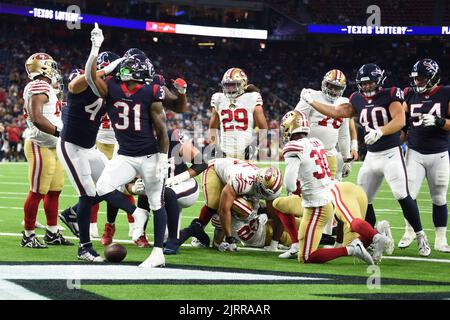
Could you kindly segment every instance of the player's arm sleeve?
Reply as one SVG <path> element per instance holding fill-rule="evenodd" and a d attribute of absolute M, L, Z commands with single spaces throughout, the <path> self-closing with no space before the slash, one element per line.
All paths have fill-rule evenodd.
<path fill-rule="evenodd" d="M 300 166 L 301 162 L 300 158 L 296 157 L 289 157 L 285 158 L 286 167 L 285 171 L 284 184 L 286 188 L 287 192 L 295 192 L 297 189 L 297 179 Z"/>
<path fill-rule="evenodd" d="M 89 86 L 96 96 L 104 98 L 106 96 L 108 91 L 107 84 L 98 76 L 96 62 L 98 53 L 97 53 L 92 49 L 88 58 L 85 69 L 86 75 L 86 80 Z"/>
<path fill-rule="evenodd" d="M 343 123 L 339 130 L 338 135 L 338 143 L 339 149 L 341 154 L 344 159 L 347 159 L 351 157 L 350 152 L 350 145 L 351 141 L 349 124 L 350 120 L 349 118 L 345 118 Z"/>

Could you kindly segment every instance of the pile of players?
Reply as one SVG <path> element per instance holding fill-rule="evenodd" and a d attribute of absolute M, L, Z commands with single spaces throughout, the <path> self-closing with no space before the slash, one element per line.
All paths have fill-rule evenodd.
<path fill-rule="evenodd" d="M 63 167 L 80 197 L 78 203 L 60 214 L 61 220 L 79 237 L 78 258 L 92 262 L 104 261 L 92 247 L 90 220 L 95 216 L 100 200 L 108 202 L 108 217 L 101 243 L 111 244 L 115 230 L 115 221 L 119 207 L 126 212 L 132 225 L 129 233 L 139 246 L 148 247 L 145 230 L 151 208 L 153 215 L 154 244 L 151 254 L 140 267 L 164 266 L 164 254 L 176 254 L 183 243 L 192 236 L 194 246 L 210 247 L 210 239 L 203 229 L 211 221 L 215 229 L 212 246 L 220 251 L 238 251 L 239 243 L 272 251 L 285 250 L 279 258 L 298 258 L 301 263 L 321 263 L 343 256 L 353 255 L 370 264 L 378 263 L 384 253 L 393 254 L 394 244 L 388 221 L 376 222 L 372 203 L 384 177 L 401 206 L 407 229 L 398 246 L 405 249 L 417 238 L 419 255 L 427 256 L 432 252 L 422 227 L 416 199 L 424 177 L 428 180 L 433 206 L 433 221 L 435 225 L 435 251 L 450 252 L 446 237 L 447 215 L 446 197 L 449 177 L 448 141 L 450 98 L 450 87 L 439 85 L 440 73 L 438 64 L 430 59 L 419 60 L 413 67 L 411 89 L 383 88 L 384 72 L 374 64 L 363 65 L 355 76 L 359 90 L 347 98 L 342 97 L 346 87 L 346 78 L 340 70 L 331 70 L 324 77 L 320 91 L 304 89 L 297 107 L 283 117 L 280 125 L 284 140 L 283 156 L 286 164 L 284 183 L 289 196 L 281 196 L 283 181 L 281 171 L 275 167 L 258 168 L 251 160 L 255 157 L 254 129 L 260 130 L 260 145 L 265 146 L 264 131 L 268 129 L 262 106 L 263 102 L 258 89 L 249 83 L 243 69 L 231 68 L 225 72 L 221 84 L 224 91 L 213 94 L 211 101 L 212 112 L 209 137 L 215 153 L 214 159 L 207 163 L 204 157 L 179 130 L 167 131 L 164 119 L 164 108 L 179 112 L 186 112 L 186 82 L 179 78 L 173 81 L 175 95 L 167 88 L 163 76 L 155 74 L 152 63 L 142 51 L 130 48 L 121 59 L 110 52 L 98 53 L 104 38 L 97 24 L 91 34 L 92 48 L 84 70 L 77 70 L 71 74 L 66 106 L 62 109 L 56 94 L 61 81 L 55 62 L 48 54 L 34 53 L 25 64 L 31 81 L 24 90 L 25 112 L 32 134 L 24 145 L 29 164 L 30 192 L 25 204 L 25 229 L 21 246 L 33 248 L 47 247 L 36 238 L 34 230 L 39 202 L 43 199 L 48 224 L 44 242 L 48 244 L 71 245 L 61 234 L 57 225 L 58 198 L 63 186 Z M 359 157 L 353 116 L 366 131 L 364 139 L 368 147 L 368 153 L 359 172 L 357 185 L 339 180 L 351 171 L 351 163 Z M 205 203 L 198 217 L 186 228 L 180 231 L 180 209 L 194 205 L 200 189 L 194 177 L 201 173 Z M 404 139 L 409 142 L 405 161 L 400 145 Z M 97 144 L 104 128 L 113 136 Z M 139 195 L 138 207 L 123 193 Z M 319 249 L 319 244 L 331 240 L 334 246 Z M 119 147 L 113 157 L 114 144 Z M 109 161 L 101 149 L 107 150 Z"/>

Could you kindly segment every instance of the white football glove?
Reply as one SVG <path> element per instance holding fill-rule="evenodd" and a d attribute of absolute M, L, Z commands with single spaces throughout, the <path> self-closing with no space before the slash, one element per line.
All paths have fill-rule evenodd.
<path fill-rule="evenodd" d="M 218 250 L 222 252 L 229 251 L 238 251 L 237 240 L 233 237 L 226 237 L 228 238 L 227 240 L 222 242 L 218 247 Z"/>
<path fill-rule="evenodd" d="M 267 223 L 268 219 L 268 218 L 267 214 L 260 214 L 258 218 L 258 220 L 261 225 L 265 225 Z"/>
<path fill-rule="evenodd" d="M 105 75 L 107 75 L 111 73 L 122 61 L 126 59 L 125 57 L 122 57 L 110 63 L 110 64 L 103 68 Z"/>
<path fill-rule="evenodd" d="M 352 162 L 347 162 L 349 163 L 345 163 L 343 164 L 342 173 L 342 177 L 344 178 L 348 176 L 350 174 L 352 166 Z"/>
<path fill-rule="evenodd" d="M 305 101 L 307 103 L 311 105 L 313 103 L 314 99 L 312 96 L 311 91 L 311 89 L 309 89 L 303 88 L 301 92 L 301 99 Z"/>
<path fill-rule="evenodd" d="M 131 188 L 132 193 L 140 195 L 145 195 L 145 185 L 142 179 L 140 178 L 136 180 L 134 184 Z"/>
<path fill-rule="evenodd" d="M 92 31 L 91 32 L 91 38 L 92 46 L 98 49 L 99 48 L 101 47 L 103 40 L 104 42 L 104 37 L 101 29 L 98 27 L 98 23 L 96 22 L 95 21 L 95 25 Z"/>
<path fill-rule="evenodd" d="M 158 156 L 158 161 L 156 171 L 156 176 L 160 181 L 161 183 L 167 178 L 169 165 L 168 159 L 168 155 L 165 153 L 159 153 Z"/>
<path fill-rule="evenodd" d="M 420 117 L 420 118 L 423 122 L 423 126 L 427 127 L 431 126 L 435 126 L 441 128 L 445 126 L 445 119 L 438 116 L 433 115 L 429 114 L 422 114 Z"/>
<path fill-rule="evenodd" d="M 365 138 L 365 142 L 367 145 L 371 145 L 373 144 L 380 139 L 383 135 L 382 131 L 378 128 L 379 129 L 369 129 L 369 133 L 365 135 L 364 140 Z"/>

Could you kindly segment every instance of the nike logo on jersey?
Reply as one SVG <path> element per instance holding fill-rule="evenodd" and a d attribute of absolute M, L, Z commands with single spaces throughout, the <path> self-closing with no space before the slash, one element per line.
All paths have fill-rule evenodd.
<path fill-rule="evenodd" d="M 440 157 L 441 159 L 445 157 L 445 155 L 443 155 Z"/>
<path fill-rule="evenodd" d="M 147 155 L 147 158 L 149 158 L 153 156 L 153 154 L 151 155 Z"/>
<path fill-rule="evenodd" d="M 395 155 L 390 155 L 392 156 L 387 156 L 388 159 L 390 159 Z"/>

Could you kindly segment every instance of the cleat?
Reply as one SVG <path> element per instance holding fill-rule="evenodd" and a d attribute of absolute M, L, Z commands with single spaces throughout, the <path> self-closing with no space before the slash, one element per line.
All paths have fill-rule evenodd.
<path fill-rule="evenodd" d="M 139 208 L 137 208 L 133 214 L 133 217 L 135 221 L 132 235 L 132 239 L 133 241 L 137 241 L 141 236 L 145 234 L 144 228 L 149 216 L 149 212 L 143 209 Z"/>
<path fill-rule="evenodd" d="M 395 243 L 392 234 L 389 222 L 385 220 L 381 220 L 383 221 L 378 222 L 376 229 L 379 233 L 387 237 L 388 238 L 388 242 L 386 243 L 386 247 L 384 252 L 388 255 L 392 255 L 395 247 Z"/>
<path fill-rule="evenodd" d="M 68 208 L 63 211 L 58 215 L 60 219 L 69 229 L 76 237 L 79 237 L 79 229 L 77 221 L 77 216 L 75 211 L 70 207 L 71 208 Z"/>
<path fill-rule="evenodd" d="M 73 246 L 74 244 L 63 237 L 63 236 L 59 231 L 55 233 L 53 233 L 48 230 L 47 230 L 45 235 L 44 238 L 44 242 L 48 245 L 56 245 L 69 246 Z"/>
<path fill-rule="evenodd" d="M 205 247 L 196 237 L 192 237 L 191 244 L 192 247 L 201 248 Z"/>
<path fill-rule="evenodd" d="M 445 242 L 441 244 L 437 244 L 435 241 L 434 250 L 436 251 L 446 253 L 450 253 L 450 246 L 446 243 Z"/>
<path fill-rule="evenodd" d="M 270 252 L 274 252 L 278 251 L 278 245 L 267 245 L 269 246 L 264 246 L 263 250 L 264 249 L 266 251 Z"/>
<path fill-rule="evenodd" d="M 98 231 L 97 223 L 90 223 L 90 237 L 93 238 L 100 238 Z"/>
<path fill-rule="evenodd" d="M 299 243 L 297 242 L 298 243 L 293 243 L 287 251 L 279 255 L 278 257 L 284 259 L 289 259 L 296 258 L 298 257 L 299 247 Z"/>
<path fill-rule="evenodd" d="M 177 244 L 177 240 L 172 240 L 168 242 L 167 242 L 165 246 L 163 251 L 164 255 L 174 255 L 178 253 L 179 249 L 179 245 Z"/>
<path fill-rule="evenodd" d="M 404 234 L 398 244 L 398 248 L 403 249 L 408 248 L 416 238 L 416 233 L 411 229 L 407 227 Z"/>
<path fill-rule="evenodd" d="M 81 260 L 85 260 L 83 261 L 98 263 L 105 262 L 105 259 L 102 257 L 96 252 L 92 246 L 92 242 L 91 244 L 90 242 L 83 245 L 79 245 L 78 250 L 78 259 Z"/>
<path fill-rule="evenodd" d="M 419 255 L 422 256 L 426 257 L 430 255 L 431 253 L 431 249 L 426 235 L 422 230 L 422 233 L 420 233 L 417 235 L 417 239 L 419 250 Z"/>
<path fill-rule="evenodd" d="M 104 232 L 101 238 L 101 243 L 105 246 L 111 244 L 115 233 L 115 224 L 106 223 Z"/>
<path fill-rule="evenodd" d="M 364 247 L 363 243 L 357 238 L 351 242 L 347 248 L 348 249 L 346 250 L 351 249 L 352 253 L 350 255 L 358 258 L 364 261 L 369 265 L 374 265 L 374 262 L 371 255 L 370 255 Z"/>
<path fill-rule="evenodd" d="M 378 233 L 378 234 L 374 236 L 373 245 L 373 251 L 371 255 L 375 264 L 377 264 L 381 261 L 383 252 L 385 251 L 389 241 L 388 237 L 382 234 Z"/>
<path fill-rule="evenodd" d="M 138 266 L 141 268 L 147 268 L 164 267 L 165 265 L 165 259 L 162 248 L 156 247 L 154 247 L 149 257 L 143 262 Z"/>
<path fill-rule="evenodd" d="M 210 239 L 206 232 L 204 231 L 203 226 L 200 222 L 199 219 L 195 219 L 191 222 L 190 226 L 192 229 L 194 233 L 194 237 L 200 242 L 201 246 L 205 247 L 209 247 L 210 243 Z"/>
<path fill-rule="evenodd" d="M 150 247 L 150 245 L 148 241 L 145 233 L 139 237 L 138 240 L 134 241 L 137 246 L 141 248 L 146 248 Z"/>
<path fill-rule="evenodd" d="M 36 249 L 48 248 L 48 246 L 47 245 L 40 242 L 37 238 L 35 234 L 32 234 L 28 237 L 26 236 L 24 230 L 23 233 L 23 237 L 21 241 L 21 246 L 24 247 Z"/>

